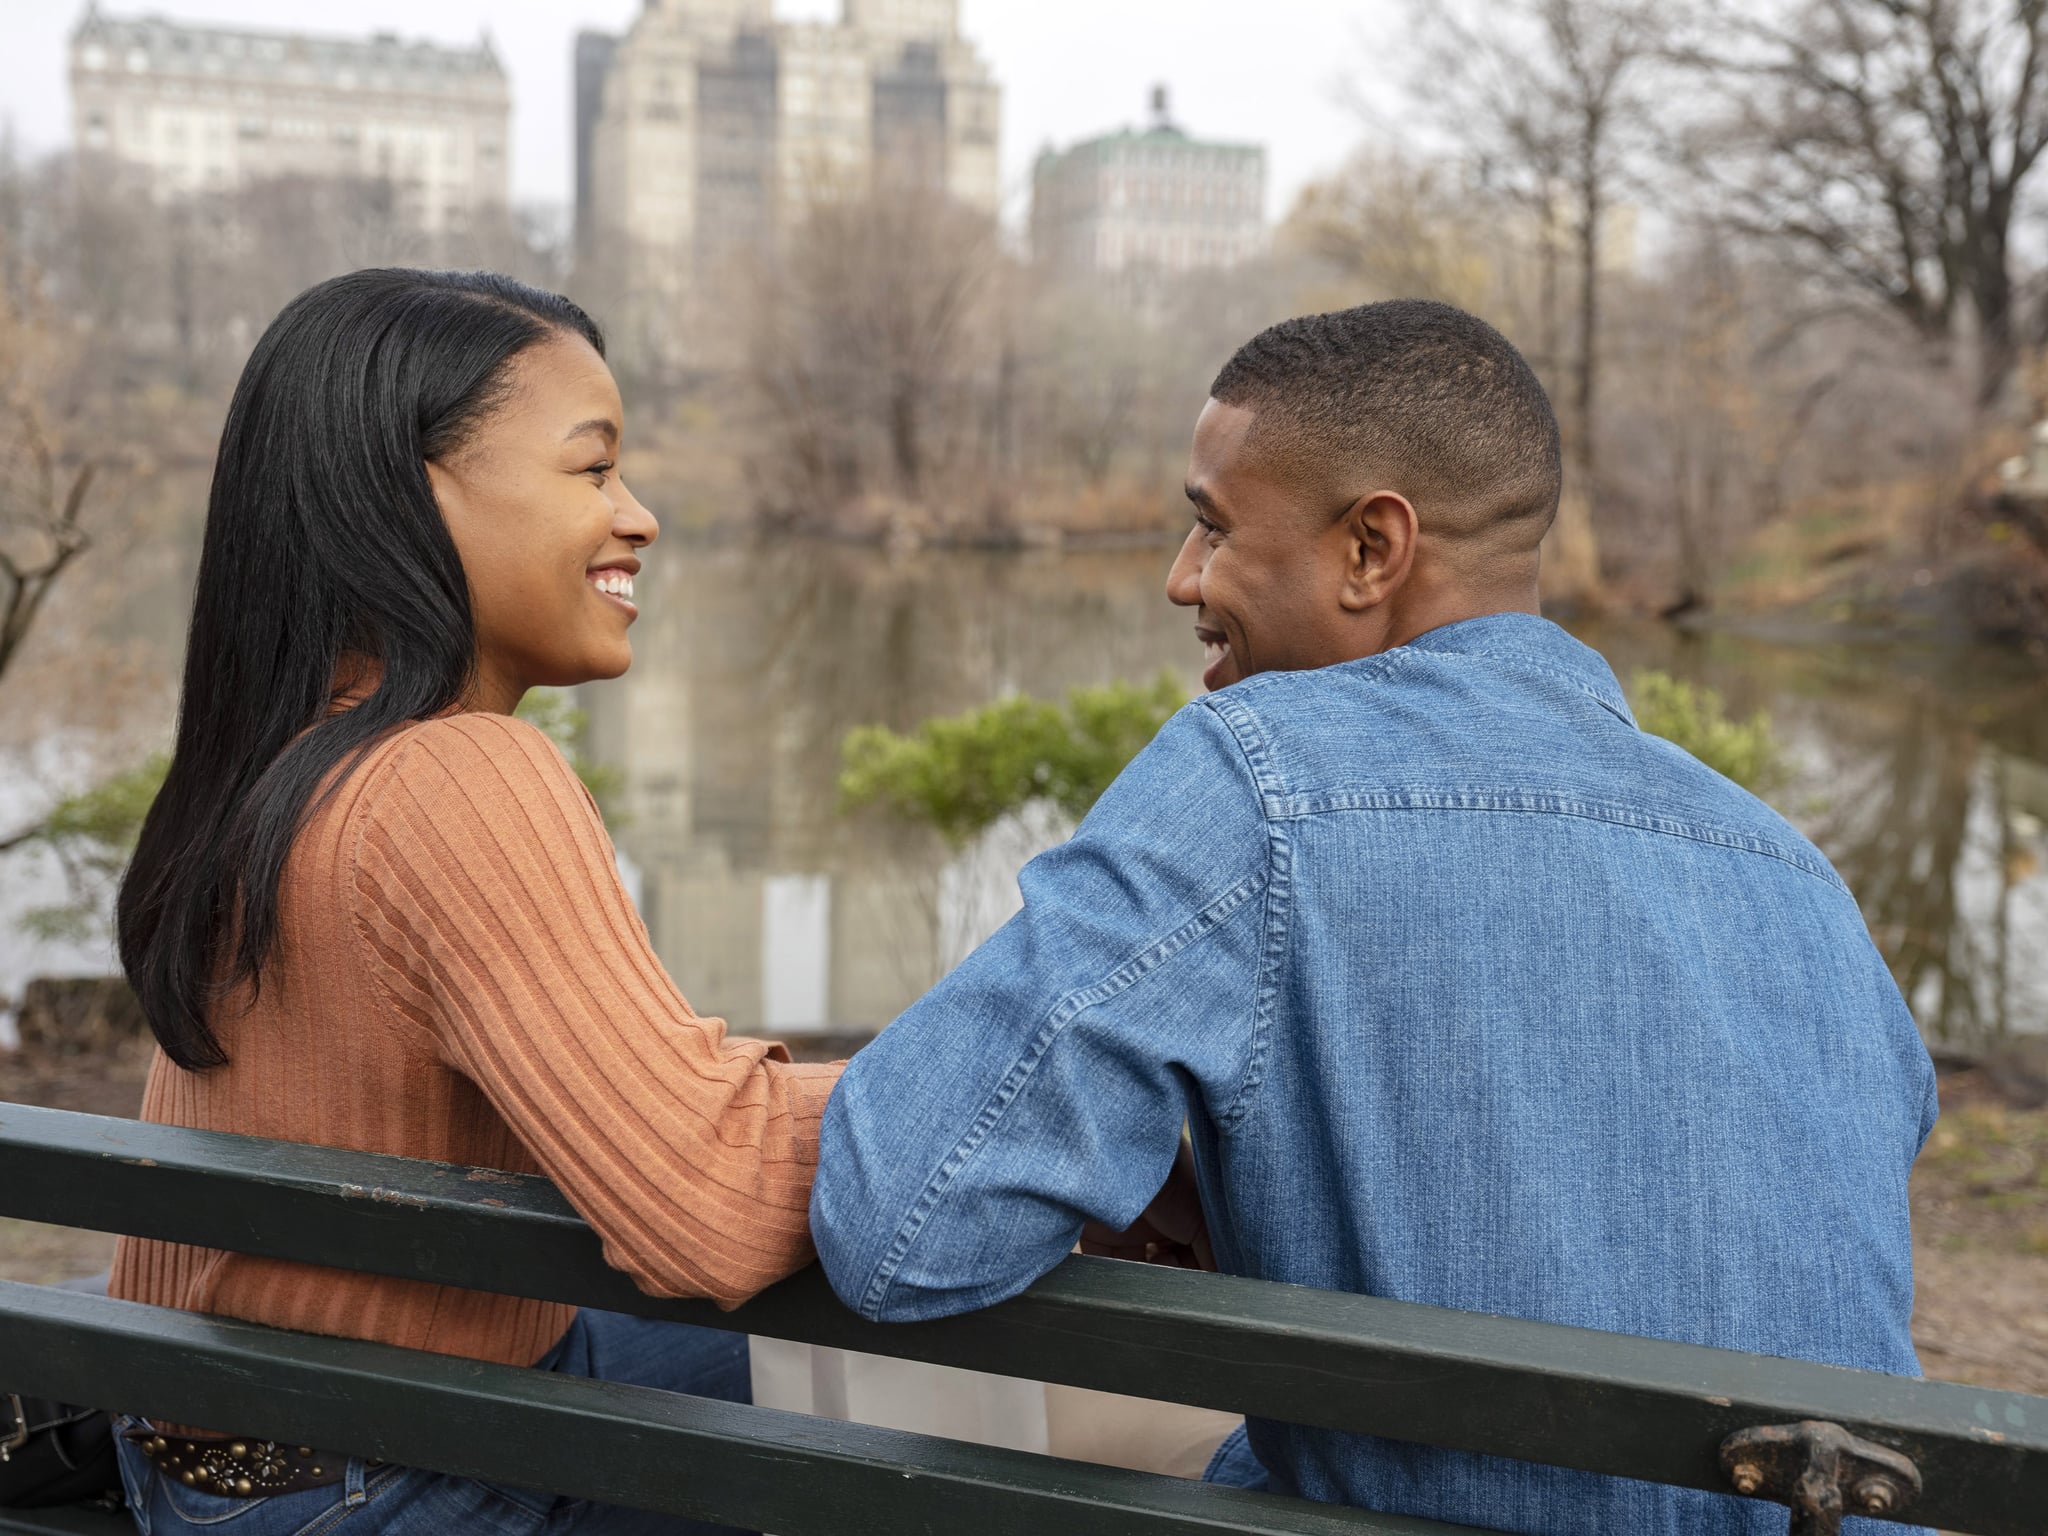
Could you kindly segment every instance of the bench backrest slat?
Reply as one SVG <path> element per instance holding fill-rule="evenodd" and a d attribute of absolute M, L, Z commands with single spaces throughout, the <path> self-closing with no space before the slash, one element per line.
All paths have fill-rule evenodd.
<path fill-rule="evenodd" d="M 1090 1536 L 1184 1536 L 1228 1530 L 1267 1536 L 1481 1536 L 1467 1528 L 1209 1487 L 1177 1479 L 593 1380 L 462 1360 L 376 1344 L 298 1334 L 0 1281 L 0 1373 L 30 1392 L 71 1396 L 87 1385 L 112 1391 L 138 1412 L 172 1422 L 231 1423 L 243 1431 L 498 1482 L 796 1536 L 895 1536 L 905 1530 L 961 1530 Z"/>
<path fill-rule="evenodd" d="M 1199 1405 L 1674 1484 L 1726 1491 L 1716 1451 L 1730 1432 L 1762 1424 L 1824 1419 L 1914 1457 L 1928 1488 L 1913 1516 L 1986 1536 L 2038 1536 L 2048 1504 L 2048 1399 L 1300 1288 L 1095 1260 L 1071 1259 L 1020 1297 L 981 1314 L 913 1326 L 870 1326 L 838 1306 L 814 1269 L 734 1312 L 644 1297 L 603 1261 L 598 1241 L 546 1180 L 0 1104 L 0 1213 L 550 1299 Z"/>

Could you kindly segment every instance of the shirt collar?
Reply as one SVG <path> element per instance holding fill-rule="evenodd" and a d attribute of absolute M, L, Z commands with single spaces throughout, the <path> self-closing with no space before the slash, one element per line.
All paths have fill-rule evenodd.
<path fill-rule="evenodd" d="M 1534 614 L 1509 612 L 1486 615 L 1449 624 L 1422 634 L 1408 643 L 1408 648 L 1437 654 L 1483 656 L 1514 660 L 1566 679 L 1633 726 L 1635 722 L 1615 673 L 1603 657 L 1555 623 Z"/>

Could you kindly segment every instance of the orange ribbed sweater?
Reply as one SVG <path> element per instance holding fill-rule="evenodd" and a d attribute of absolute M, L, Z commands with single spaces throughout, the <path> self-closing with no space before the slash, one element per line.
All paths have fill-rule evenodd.
<path fill-rule="evenodd" d="M 246 988 L 213 1012 L 228 1065 L 194 1074 L 156 1057 L 142 1111 L 151 1121 L 494 1168 L 547 1173 L 602 1237 L 607 1258 L 650 1294 L 710 1297 L 731 1306 L 813 1258 L 806 1218 L 821 1113 L 840 1067 L 792 1065 L 780 1046 L 726 1037 L 723 1021 L 697 1016 L 662 968 L 616 872 L 612 849 L 590 797 L 545 735 L 503 715 L 461 714 L 412 725 L 380 744 L 306 822 L 280 885 L 278 946 L 253 999 Z M 523 1366 L 546 1354 L 570 1322 L 571 1307 L 151 1241 L 123 1239 L 116 1254 L 111 1293 L 126 1299 Z"/>

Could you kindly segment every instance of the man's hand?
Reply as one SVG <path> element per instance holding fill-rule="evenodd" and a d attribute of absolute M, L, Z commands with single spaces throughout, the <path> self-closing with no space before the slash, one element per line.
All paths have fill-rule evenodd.
<path fill-rule="evenodd" d="M 1214 1272 L 1217 1268 L 1198 1195 L 1191 1148 L 1184 1138 L 1165 1182 L 1136 1222 L 1121 1232 L 1091 1221 L 1084 1227 L 1079 1248 L 1084 1254 Z"/>

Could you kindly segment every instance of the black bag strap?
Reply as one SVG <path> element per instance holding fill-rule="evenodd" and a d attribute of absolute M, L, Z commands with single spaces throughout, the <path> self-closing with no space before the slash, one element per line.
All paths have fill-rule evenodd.
<path fill-rule="evenodd" d="M 49 1399 L 0 1392 L 0 1508 L 34 1508 L 88 1501 L 116 1509 L 120 1504 L 119 1474 L 114 1453 L 111 1416 L 101 1411 Z"/>
<path fill-rule="evenodd" d="M 96 1416 L 101 1411 L 51 1400 L 7 1393 L 0 1395 L 0 1463 L 5 1463 L 32 1438 L 51 1431 L 82 1423 Z"/>

